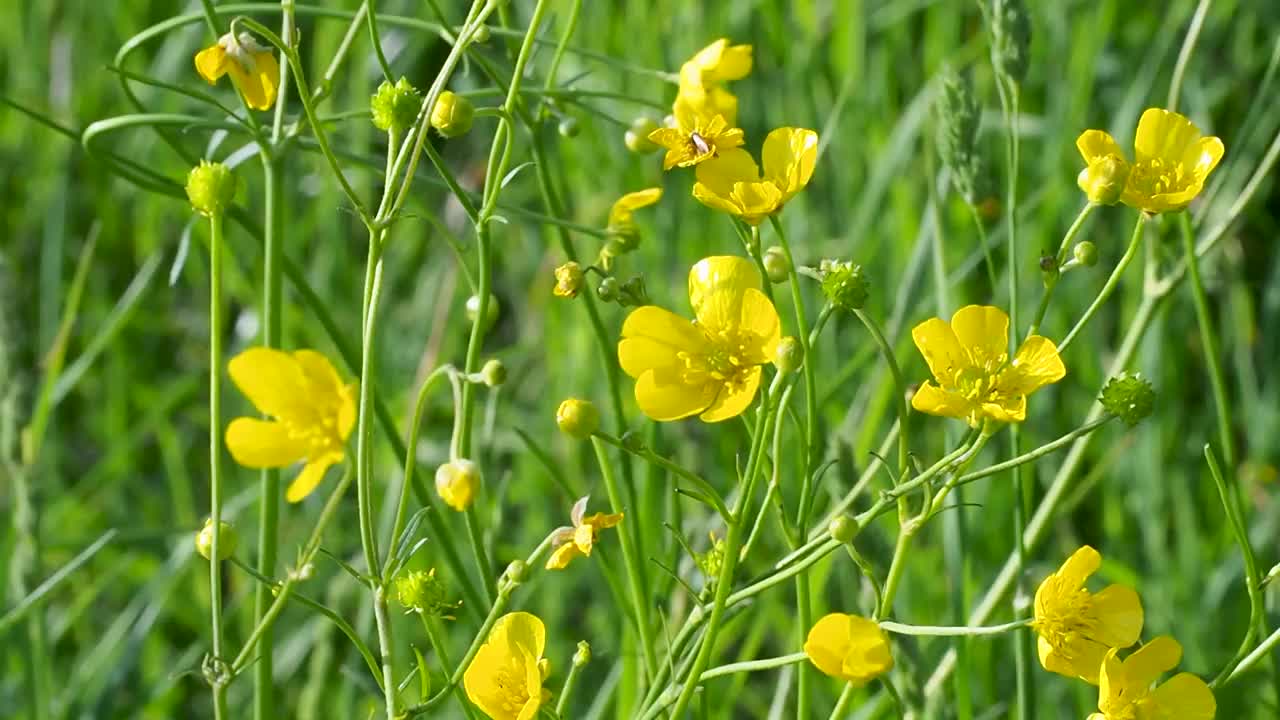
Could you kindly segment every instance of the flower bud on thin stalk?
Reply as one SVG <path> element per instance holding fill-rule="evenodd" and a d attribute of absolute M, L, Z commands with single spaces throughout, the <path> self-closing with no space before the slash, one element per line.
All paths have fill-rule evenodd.
<path fill-rule="evenodd" d="M 218 560 L 225 560 L 231 557 L 238 547 L 239 539 L 238 534 L 233 526 L 223 520 L 219 523 L 218 542 Z M 207 519 L 203 527 L 196 535 L 195 544 L 198 553 L 207 560 L 211 558 L 214 538 L 213 524 L 211 519 Z"/>
<path fill-rule="evenodd" d="M 1139 373 L 1123 373 L 1107 381 L 1098 400 L 1108 412 L 1120 418 L 1131 427 L 1139 423 L 1153 412 L 1156 394 L 1151 384 Z"/>
<path fill-rule="evenodd" d="M 379 87 L 376 93 L 372 95 L 370 104 L 373 125 L 379 129 L 399 136 L 414 125 L 422 103 L 421 94 L 402 76 L 395 84 L 385 80 Z"/>
<path fill-rule="evenodd" d="M 592 402 L 575 398 L 568 398 L 561 403 L 556 414 L 556 422 L 559 429 L 569 436 L 579 440 L 588 438 L 599 429 L 600 421 L 600 412 Z"/>
<path fill-rule="evenodd" d="M 637 154 L 649 154 L 658 150 L 659 146 L 649 139 L 649 135 L 659 127 L 651 118 L 641 117 L 634 121 L 624 135 L 624 141 L 628 150 Z"/>
<path fill-rule="evenodd" d="M 501 360 L 494 358 L 490 358 L 484 365 L 478 374 L 478 378 L 482 384 L 491 389 L 499 387 L 505 383 L 507 376 L 507 370 L 505 365 Z"/>
<path fill-rule="evenodd" d="M 500 313 L 499 300 L 490 293 L 489 301 L 486 310 L 486 316 L 484 326 L 486 332 L 491 329 L 496 322 Z M 474 323 L 480 311 L 480 299 L 479 295 L 471 295 L 466 302 L 465 307 L 466 316 L 469 322 Z"/>
<path fill-rule="evenodd" d="M 237 187 L 236 177 L 227 166 L 221 163 L 202 161 L 189 172 L 185 188 L 187 196 L 194 210 L 202 216 L 210 217 L 224 213 L 233 202 Z"/>
<path fill-rule="evenodd" d="M 466 98 L 449 91 L 443 91 L 439 95 L 430 115 L 430 125 L 446 138 L 457 138 L 467 133 L 471 129 L 475 113 L 475 109 L 472 103 Z"/>
<path fill-rule="evenodd" d="M 803 347 L 797 338 L 792 336 L 787 336 L 780 339 L 775 350 L 773 361 L 779 372 L 784 373 L 794 372 L 800 368 L 804 361 Z"/>
<path fill-rule="evenodd" d="M 791 266 L 783 249 L 779 246 L 772 246 L 763 251 L 762 262 L 768 279 L 775 284 L 780 284 L 787 281 L 791 270 Z"/>
<path fill-rule="evenodd" d="M 825 259 L 820 262 L 818 274 L 821 279 L 823 292 L 827 299 L 835 308 L 848 312 L 859 310 L 864 306 L 869 295 L 868 281 L 866 279 L 861 266 L 848 261 L 840 261 Z"/>

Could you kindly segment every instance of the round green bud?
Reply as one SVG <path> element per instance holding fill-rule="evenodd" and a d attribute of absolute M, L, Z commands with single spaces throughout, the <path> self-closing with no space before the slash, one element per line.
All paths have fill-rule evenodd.
<path fill-rule="evenodd" d="M 803 347 L 797 338 L 792 336 L 787 336 L 780 339 L 774 352 L 773 361 L 779 372 L 784 373 L 791 373 L 800 368 L 804 359 Z"/>
<path fill-rule="evenodd" d="M 831 537 L 842 544 L 848 544 L 855 538 L 859 530 L 857 522 L 845 515 L 839 515 L 830 522 L 828 530 Z"/>
<path fill-rule="evenodd" d="M 510 582 L 514 584 L 518 584 L 524 581 L 528 573 L 528 565 L 522 560 L 517 559 L 512 561 L 507 567 L 504 573 L 504 577 Z"/>
<path fill-rule="evenodd" d="M 771 246 L 764 251 L 762 260 L 767 277 L 773 284 L 779 284 L 788 281 L 791 266 L 783 249 L 778 246 Z"/>
<path fill-rule="evenodd" d="M 413 125 L 421 108 L 422 98 L 418 91 L 403 76 L 394 85 L 385 80 L 371 98 L 372 123 L 380 130 L 391 132 L 402 133 Z"/>
<path fill-rule="evenodd" d="M 825 296 L 834 307 L 850 312 L 861 309 L 865 304 L 869 296 L 868 282 L 861 266 L 848 261 L 824 260 L 820 264 L 819 272 L 822 278 L 822 288 Z"/>
<path fill-rule="evenodd" d="M 496 297 L 490 294 L 489 301 L 486 309 L 485 330 L 491 329 L 496 322 L 500 313 L 499 303 Z M 468 298 L 465 306 L 466 316 L 470 322 L 475 323 L 480 309 L 480 297 L 477 295 L 473 295 Z"/>
<path fill-rule="evenodd" d="M 481 24 L 476 30 L 472 36 L 473 41 L 477 43 L 487 43 L 491 37 L 491 32 L 489 26 L 485 24 Z"/>
<path fill-rule="evenodd" d="M 590 645 L 585 641 L 580 641 L 577 646 L 577 649 L 573 657 L 572 662 L 574 667 L 580 668 L 586 665 L 591 660 L 591 652 Z"/>
<path fill-rule="evenodd" d="M 658 145 L 649 140 L 649 135 L 659 127 L 651 118 L 641 117 L 634 120 L 624 136 L 624 141 L 626 146 L 632 153 L 645 154 L 651 153 L 659 149 Z"/>
<path fill-rule="evenodd" d="M 1098 261 L 1098 254 L 1095 244 L 1089 241 L 1081 241 L 1074 246 L 1073 251 L 1073 255 L 1076 262 L 1085 267 L 1091 267 L 1096 265 Z"/>
<path fill-rule="evenodd" d="M 229 168 L 221 163 L 202 161 L 189 172 L 185 189 L 189 200 L 195 212 L 207 217 L 223 213 L 233 202 L 237 187 L 237 181 Z"/>
<path fill-rule="evenodd" d="M 407 610 L 421 613 L 427 616 L 448 617 L 448 613 L 458 608 L 461 603 L 448 601 L 446 584 L 436 575 L 434 568 L 428 571 L 409 571 L 395 579 L 395 589 L 398 602 Z"/>
<path fill-rule="evenodd" d="M 488 360 L 482 367 L 480 374 L 482 383 L 490 388 L 495 388 L 500 386 L 505 383 L 507 376 L 507 370 L 504 363 L 498 359 L 494 358 Z"/>
<path fill-rule="evenodd" d="M 615 277 L 606 277 L 601 282 L 597 290 L 597 295 L 602 301 L 611 302 L 615 300 L 619 297 L 620 289 L 620 283 Z"/>
<path fill-rule="evenodd" d="M 223 520 L 219 523 L 218 542 L 218 561 L 226 560 L 234 554 L 238 546 L 238 534 L 233 526 Z M 213 550 L 214 533 L 212 519 L 207 519 L 203 527 L 196 535 L 195 542 L 197 552 L 207 560 L 211 557 Z"/>
<path fill-rule="evenodd" d="M 1103 389 L 1099 400 L 1106 410 L 1113 415 L 1120 417 L 1126 424 L 1133 426 L 1150 415 L 1154 411 L 1155 392 L 1151 384 L 1139 373 L 1124 373 L 1109 380 Z"/>
<path fill-rule="evenodd" d="M 455 138 L 465 134 L 471 129 L 474 116 L 474 106 L 468 99 L 449 91 L 442 91 L 437 99 L 430 116 L 430 125 L 446 138 Z"/>
<path fill-rule="evenodd" d="M 562 119 L 557 128 L 560 135 L 566 138 L 572 138 L 577 136 L 580 130 L 579 121 L 575 118 L 569 117 Z"/>
<path fill-rule="evenodd" d="M 556 422 L 559 429 L 566 434 L 577 439 L 586 439 L 599 429 L 600 415 L 598 408 L 592 402 L 574 398 L 568 398 L 561 403 L 556 414 Z"/>

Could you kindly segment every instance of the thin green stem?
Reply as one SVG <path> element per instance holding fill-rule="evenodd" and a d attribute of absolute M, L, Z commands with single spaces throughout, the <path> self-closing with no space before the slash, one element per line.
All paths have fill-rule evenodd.
<path fill-rule="evenodd" d="M 1169 111 L 1176 111 L 1187 66 L 1198 40 L 1207 13 L 1213 0 L 1200 0 L 1192 19 L 1174 67 L 1167 100 L 1166 107 Z"/>
<path fill-rule="evenodd" d="M 373 591 L 373 603 L 375 620 L 379 642 L 382 677 L 381 683 L 383 692 L 387 720 L 395 720 L 398 716 L 398 698 L 394 658 L 394 645 L 392 641 L 385 587 L 381 584 L 375 584 Z"/>
<path fill-rule="evenodd" d="M 444 672 L 448 673 L 448 669 L 453 666 L 448 649 L 447 638 L 440 630 L 434 618 L 430 618 L 422 612 L 417 613 Z M 474 716 L 472 709 L 461 687 L 453 686 L 453 694 L 465 715 L 469 718 Z"/>
<path fill-rule="evenodd" d="M 1195 239 L 1189 215 L 1182 211 L 1179 218 L 1185 260 L 1205 359 L 1208 369 L 1216 410 L 1219 440 L 1228 477 L 1234 477 L 1236 462 L 1235 443 L 1233 435 L 1233 413 L 1220 358 L 1220 348 L 1208 299 L 1199 268 L 1199 263 L 1195 248 Z"/>
<path fill-rule="evenodd" d="M 1064 263 L 1072 241 L 1083 226 L 1084 222 L 1096 206 L 1090 202 L 1084 206 L 1065 234 L 1055 259 L 1054 267 L 1046 279 L 1046 286 L 1037 309 L 1027 333 L 1027 337 L 1037 334 L 1049 305 L 1055 288 L 1061 276 L 1060 271 Z"/>
<path fill-rule="evenodd" d="M 1058 346 L 1059 354 L 1063 353 L 1081 331 L 1110 297 L 1118 285 L 1124 272 L 1138 253 L 1147 217 L 1144 213 L 1139 213 L 1128 247 L 1096 298 L 1076 324 Z"/>
<path fill-rule="evenodd" d="M 851 683 L 847 683 L 838 698 L 837 702 L 829 716 L 829 720 L 842 720 L 848 717 L 848 713 L 857 689 L 855 685 Z"/>
<path fill-rule="evenodd" d="M 887 340 L 879 326 L 872 317 L 860 308 L 855 314 L 871 335 L 879 348 L 893 379 L 896 397 L 895 408 L 899 419 L 898 442 L 898 467 L 894 473 L 895 484 L 904 478 L 909 466 L 909 412 L 906 398 L 907 390 L 904 377 L 896 360 L 892 346 Z"/>
<path fill-rule="evenodd" d="M 645 447 L 634 448 L 629 447 L 618 438 L 608 433 L 601 431 L 596 431 L 595 437 L 605 442 L 657 466 L 697 486 L 699 490 L 711 500 L 717 511 L 726 522 L 730 519 L 731 513 L 715 486 L 704 478 L 676 463 L 655 453 L 652 449 Z"/>
<path fill-rule="evenodd" d="M 987 636 L 1003 634 L 1027 627 L 1031 624 L 1029 619 L 1020 619 L 1007 623 L 994 626 L 934 626 L 912 625 L 886 621 L 879 621 L 879 626 L 890 633 L 917 636 L 946 637 Z"/>
<path fill-rule="evenodd" d="M 219 211 L 210 216 L 210 238 L 209 387 L 210 512 L 212 530 L 209 557 L 212 650 L 215 666 L 220 668 L 223 661 L 222 568 L 219 554 L 222 516 L 222 429 L 221 410 L 223 345 L 222 341 L 223 315 L 222 277 L 223 219 Z M 227 717 L 226 683 L 222 677 L 215 677 L 213 683 L 214 714 L 220 720 Z"/>
<path fill-rule="evenodd" d="M 568 708 L 569 700 L 582 666 L 576 661 L 571 663 L 560 692 L 558 700 L 555 709 L 556 715 L 561 718 L 565 718 L 565 713 Z"/>
<path fill-rule="evenodd" d="M 1211 685 L 1217 688 L 1234 675 L 1233 671 L 1244 658 L 1258 632 L 1265 632 L 1265 600 L 1263 596 L 1262 579 L 1247 531 L 1243 516 L 1210 445 L 1205 444 L 1204 455 L 1218 491 L 1227 519 L 1240 550 L 1244 564 L 1246 589 L 1250 603 L 1250 622 L 1236 655 L 1224 666 Z"/>
<path fill-rule="evenodd" d="M 777 668 L 804 662 L 808 660 L 808 655 L 804 652 L 798 652 L 787 655 L 777 657 L 746 661 L 728 664 L 709 669 L 703 672 L 700 677 L 700 682 L 737 673 L 752 672 Z"/>

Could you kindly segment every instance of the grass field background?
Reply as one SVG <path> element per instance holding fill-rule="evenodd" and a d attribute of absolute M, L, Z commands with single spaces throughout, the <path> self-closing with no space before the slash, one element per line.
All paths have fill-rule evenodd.
<path fill-rule="evenodd" d="M 192 22 L 138 45 L 123 68 L 235 102 L 226 83 L 211 89 L 193 71 L 192 54 L 211 42 L 198 3 L 15 3 L 0 26 L 0 375 L 3 453 L 15 462 L 50 350 L 64 342 L 67 364 L 53 389 L 51 422 L 24 499 L 7 475 L 0 487 L 0 567 L 8 581 L 4 611 L 107 532 L 111 539 L 0 636 L 0 716 L 8 718 L 212 718 L 200 661 L 209 648 L 209 569 L 191 542 L 208 512 L 206 226 L 192 214 L 180 188 L 194 157 L 242 158 L 240 206 L 261 224 L 262 168 L 242 140 L 176 124 L 164 129 L 189 156 L 181 157 L 149 127 L 124 127 L 81 143 L 90 124 L 134 112 L 112 67 L 124 42 L 181 10 Z M 705 255 L 742 252 L 731 223 L 690 197 L 691 172 L 662 173 L 657 157 L 628 152 L 622 134 L 636 116 L 665 116 L 676 89 L 660 77 L 718 36 L 755 46 L 756 69 L 734 86 L 751 150 L 777 125 L 815 128 L 823 149 L 812 183 L 781 215 L 801 264 L 842 257 L 863 264 L 873 285 L 867 311 L 879 319 L 912 382 L 928 377 L 908 331 L 917 322 L 971 303 L 1008 304 L 1005 277 L 991 288 L 969 209 L 938 178 L 933 107 L 941 67 L 970 68 L 984 111 L 982 142 L 996 189 L 1003 188 L 1003 134 L 981 15 L 973 2 L 844 0 L 697 2 L 587 2 L 557 80 L 585 93 L 555 105 L 581 132 L 564 138 L 551 122 L 541 135 L 571 222 L 603 229 L 611 202 L 627 191 L 660 184 L 665 198 L 637 214 L 644 239 L 620 264 L 623 276 L 642 274 L 654 302 L 684 312 L 687 268 Z M 1184 282 L 1146 308 L 1140 262 L 1065 356 L 1068 378 L 1032 400 L 1022 446 L 1036 447 L 1081 425 L 1137 312 L 1152 312 L 1127 369 L 1144 373 L 1159 391 L 1154 415 L 1132 430 L 1117 422 L 1100 429 L 1075 463 L 1067 501 L 1028 555 L 1030 587 L 1082 543 L 1104 553 L 1103 577 L 1136 587 L 1148 612 L 1145 637 L 1172 632 L 1186 648 L 1183 668 L 1209 678 L 1233 655 L 1249 621 L 1242 562 L 1202 455 L 1219 428 L 1190 293 Z M 497 320 L 484 352 L 507 363 L 510 380 L 497 392 L 482 392 L 479 433 L 487 484 L 478 505 L 495 566 L 528 554 L 582 494 L 604 497 L 591 448 L 556 431 L 554 410 L 569 395 L 595 399 L 614 431 L 600 353 L 580 304 L 552 297 L 552 269 L 564 260 L 553 229 L 519 211 L 542 212 L 531 168 L 502 192 L 506 223 L 495 230 Z M 1082 204 L 1075 137 L 1086 128 L 1107 128 L 1128 148 L 1141 110 L 1162 105 L 1197 2 L 1032 2 L 1032 65 L 1022 93 L 1018 276 L 1023 309 L 1040 299 L 1038 256 L 1053 251 Z M 1271 376 L 1280 352 L 1276 186 L 1268 176 L 1202 263 L 1234 411 L 1235 479 L 1246 502 L 1248 530 L 1264 573 L 1280 560 L 1280 387 Z M 470 325 L 463 306 L 471 290 L 449 240 L 471 264 L 472 232 L 460 209 L 426 164 L 387 246 L 378 388 L 403 434 L 421 378 L 440 362 L 462 363 Z M 1280 130 L 1280 7 L 1268 0 L 1220 0 L 1210 5 L 1187 68 L 1179 109 L 1226 144 L 1226 157 L 1191 212 L 1203 234 L 1223 222 Z M 298 142 L 286 156 L 284 251 L 316 296 L 285 282 L 282 345 L 340 354 L 314 309 L 320 301 L 349 349 L 358 347 L 365 233 L 311 142 Z M 579 639 L 593 647 L 567 718 L 629 717 L 636 651 L 624 631 L 625 581 L 617 540 L 606 535 L 594 560 L 533 578 L 514 603 L 546 621 L 556 689 Z M 1013 550 L 1012 486 L 1000 475 L 964 489 L 964 507 L 927 526 L 907 567 L 894 619 L 926 625 L 963 624 Z M 853 485 L 893 423 L 894 386 L 867 333 L 849 317 L 835 320 L 810 358 L 818 370 L 824 455 L 838 461 L 820 480 L 819 514 Z M 282 718 L 372 717 L 382 699 L 360 657 L 326 618 L 291 604 L 278 624 L 274 667 Z M 1015 683 L 1012 639 L 906 639 L 897 645 L 900 683 L 914 694 L 953 644 L 963 648 L 961 667 L 923 717 L 1009 718 Z M 385 142 L 364 114 L 382 73 L 362 32 L 321 110 L 357 193 L 378 197 Z M 714 525 L 702 507 L 672 495 L 670 479 L 636 461 L 637 499 L 625 522 L 637 524 L 644 555 L 697 576 L 663 521 L 677 523 L 701 552 Z M 750 439 L 742 422 L 653 424 L 630 402 L 626 421 L 655 447 L 727 489 Z M 1064 276 L 1041 333 L 1060 338 L 1082 313 L 1125 248 L 1134 213 L 1121 207 L 1096 210 L 1080 236 L 1097 244 L 1100 265 Z M 718 663 L 799 651 L 793 586 L 783 583 L 732 621 Z M 260 325 L 262 245 L 252 228 L 227 224 L 228 355 L 255 343 Z M 449 47 L 417 22 L 432 18 L 421 2 L 379 2 L 383 45 L 394 72 L 425 88 Z M 719 718 L 790 717 L 795 668 L 714 680 L 700 711 Z M 298 6 L 302 54 L 313 80 L 326 68 L 357 3 Z M 363 589 L 324 555 L 303 591 L 334 609 L 371 642 L 374 621 Z M 1265 663 L 1218 694 L 1219 718 L 1275 718 L 1278 671 Z M 814 613 L 857 609 L 870 592 L 845 554 L 836 554 L 812 573 Z M 1035 668 L 1034 718 L 1083 718 L 1097 706 L 1095 690 Z M 226 513 L 241 532 L 241 558 L 253 557 L 259 473 L 228 464 Z M 494 118 L 478 118 L 471 135 L 436 145 L 469 189 L 480 185 Z M 229 638 L 236 644 L 252 629 L 253 577 L 229 567 L 225 582 Z M 424 474 L 447 458 L 451 411 L 442 392 L 430 411 L 417 454 Z M 314 522 L 321 498 L 281 507 L 281 572 Z M 931 464 L 960 434 L 962 423 L 919 417 L 912 448 Z M 353 564 L 361 560 L 354 503 L 342 507 L 323 547 Z M 507 52 L 523 35 L 531 3 L 510 6 L 512 36 L 498 31 L 477 50 L 509 75 Z M 168 196 L 126 182 L 102 158 L 107 151 L 142 164 L 170 182 Z M 882 572 L 892 554 L 894 519 L 887 516 L 859 537 L 859 548 Z M 1158 221 L 1147 230 L 1152 257 L 1167 270 L 1181 254 L 1176 222 Z M 382 508 L 398 487 L 400 461 L 379 436 L 375 492 Z M 171 92 L 133 85 L 148 113 L 210 113 Z M 688 610 L 680 587 L 651 562 L 646 576 L 664 613 Z M 472 62 L 451 83 L 483 107 L 502 99 Z M 96 243 L 71 332 L 58 334 L 82 250 Z M 788 551 L 776 533 L 766 533 L 741 572 L 754 577 Z M 465 606 L 448 628 L 456 656 L 470 643 L 485 609 Z M 1038 498 L 1067 460 L 1058 451 L 1026 471 Z M 400 661 L 407 672 L 410 644 L 427 647 L 417 623 L 396 613 Z M 821 674 L 812 679 L 815 716 L 825 717 L 841 688 Z M 998 198 L 987 231 L 1001 272 L 1006 251 Z M 249 717 L 251 679 L 231 685 L 232 717 Z M 542 87 L 552 46 L 535 54 L 528 85 Z M 554 2 L 545 37 L 558 38 L 570 2 Z M 604 326 L 616 337 L 626 310 L 601 303 Z M 226 417 L 253 412 L 228 385 Z M 1008 456 L 1003 437 L 985 452 L 986 465 Z M 594 256 L 600 240 L 577 234 L 579 252 Z M 414 567 L 439 564 L 430 541 Z M 277 27 L 279 13 L 257 9 L 249 15 Z M 1010 618 L 1011 598 L 1002 599 L 992 623 Z M 529 159 L 522 131 L 512 167 Z M 787 293 L 778 293 L 784 324 L 792 318 Z M 458 22 L 466 8 L 446 1 L 445 12 Z M 1265 593 L 1273 625 L 1280 595 Z M 540 460 L 517 431 L 522 431 L 552 462 Z"/>

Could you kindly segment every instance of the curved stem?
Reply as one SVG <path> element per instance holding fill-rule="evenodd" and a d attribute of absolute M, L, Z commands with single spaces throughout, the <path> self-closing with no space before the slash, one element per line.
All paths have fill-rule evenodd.
<path fill-rule="evenodd" d="M 1050 302 L 1054 290 L 1061 276 L 1060 269 L 1066 261 L 1066 256 L 1072 241 L 1083 226 L 1084 222 L 1096 206 L 1090 202 L 1084 206 L 1065 234 L 1055 259 L 1054 268 L 1046 280 L 1046 286 L 1026 336 L 1036 335 L 1039 329 Z"/>
<path fill-rule="evenodd" d="M 212 654 L 216 665 L 220 667 L 223 660 L 222 597 L 222 568 L 219 554 L 220 550 L 222 500 L 222 423 L 221 418 L 222 370 L 222 328 L 223 324 L 222 271 L 223 222 L 220 212 L 210 216 L 210 233 L 209 394 L 210 505 L 210 519 L 212 530 L 209 557 Z M 218 720 L 227 717 L 226 683 L 218 676 L 213 683 L 214 714 Z"/>
<path fill-rule="evenodd" d="M 1140 213 L 1132 234 L 1128 247 L 1101 290 L 1090 306 L 1072 329 L 1058 346 L 1059 354 L 1063 353 L 1081 331 L 1110 297 L 1119 283 L 1124 272 L 1135 257 L 1141 242 L 1143 231 L 1148 218 L 1144 213 Z"/>

